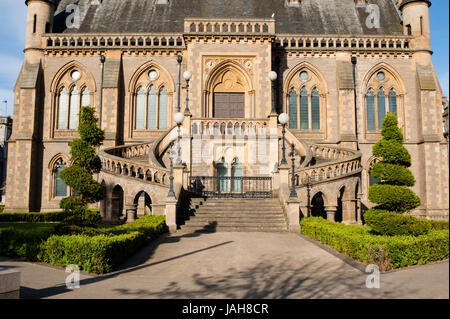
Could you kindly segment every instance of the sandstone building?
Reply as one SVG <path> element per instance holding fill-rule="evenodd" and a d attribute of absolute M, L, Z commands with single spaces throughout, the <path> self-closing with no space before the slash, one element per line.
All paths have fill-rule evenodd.
<path fill-rule="evenodd" d="M 388 111 L 397 114 L 407 148 L 412 156 L 412 170 L 417 181 L 414 191 L 421 197 L 422 205 L 412 214 L 428 219 L 448 219 L 449 197 L 447 148 L 442 128 L 442 92 L 431 59 L 429 8 L 432 2 L 425 0 L 131 0 L 27 0 L 28 12 L 24 63 L 15 88 L 14 123 L 9 148 L 6 211 L 49 211 L 58 209 L 59 200 L 71 192 L 59 177 L 60 171 L 70 164 L 69 142 L 77 136 L 80 106 L 91 105 L 97 108 L 107 138 L 100 152 L 104 168 L 97 178 L 104 185 L 106 198 L 100 205 L 102 215 L 109 221 L 125 217 L 129 220 L 146 213 L 165 214 L 172 229 L 178 221 L 176 212 L 186 205 L 185 197 L 195 191 L 195 182 L 200 180 L 204 196 L 274 198 L 281 207 L 290 229 L 295 231 L 299 216 L 316 215 L 348 223 L 361 223 L 361 212 L 371 205 L 367 200 L 368 186 L 376 181 L 370 175 L 370 167 L 377 159 L 372 156 L 371 148 L 381 137 L 381 122 Z M 184 112 L 180 143 L 182 164 L 175 161 L 173 170 L 174 196 L 168 196 L 171 178 L 169 145 L 177 141 L 178 131 L 174 119 L 178 111 Z M 282 112 L 289 115 L 286 133 L 287 163 L 283 162 L 283 130 L 277 118 Z M 291 144 L 294 148 L 294 175 L 291 169 Z M 190 70 L 191 77 L 188 83 L 181 75 Z M 292 182 L 297 196 L 292 196 Z"/>

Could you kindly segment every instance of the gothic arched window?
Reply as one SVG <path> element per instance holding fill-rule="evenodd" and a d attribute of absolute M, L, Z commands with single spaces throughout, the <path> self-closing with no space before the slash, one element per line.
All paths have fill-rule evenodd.
<path fill-rule="evenodd" d="M 92 105 L 91 98 L 91 86 L 93 89 L 93 85 L 90 80 L 90 77 L 85 75 L 84 71 L 80 71 L 77 69 L 71 68 L 67 71 L 62 71 L 61 75 L 56 83 L 55 91 L 57 91 L 56 104 L 55 113 L 56 111 L 56 117 L 55 121 L 56 130 L 66 130 L 77 131 L 79 124 L 79 118 L 81 107 L 89 106 Z"/>
<path fill-rule="evenodd" d="M 383 88 L 380 88 L 377 98 L 378 118 L 378 126 L 381 131 L 382 127 L 382 124 L 384 119 L 386 115 L 386 96 L 384 92 Z"/>
<path fill-rule="evenodd" d="M 146 105 L 146 93 L 147 95 L 145 88 L 141 87 L 140 87 L 137 93 L 136 102 L 136 108 L 135 127 L 138 131 L 139 130 L 145 129 L 145 125 Z"/>
<path fill-rule="evenodd" d="M 297 95 L 296 90 L 292 89 L 289 95 L 289 125 L 290 129 L 298 129 L 297 116 L 298 103 L 297 99 Z"/>
<path fill-rule="evenodd" d="M 78 129 L 79 118 L 80 108 L 80 95 L 79 95 L 77 87 L 75 85 L 71 91 L 70 95 L 69 114 L 69 130 L 74 130 Z"/>
<path fill-rule="evenodd" d="M 308 94 L 305 87 L 303 87 L 301 91 L 300 98 L 300 129 L 303 130 L 309 130 L 309 99 Z"/>
<path fill-rule="evenodd" d="M 397 116 L 397 95 L 394 89 L 392 88 L 389 94 L 389 111 Z"/>
<path fill-rule="evenodd" d="M 67 128 L 67 123 L 68 117 L 67 119 L 68 114 L 69 104 L 69 96 L 66 89 L 64 87 L 60 90 L 58 98 L 58 112 L 57 129 L 61 129 L 62 130 Z"/>
<path fill-rule="evenodd" d="M 131 120 L 133 130 L 142 131 L 138 134 L 143 134 L 143 131 L 158 130 L 165 130 L 170 126 L 172 105 L 173 101 L 172 96 L 174 88 L 171 84 L 173 82 L 168 72 L 152 63 L 141 68 L 133 77 L 131 83 L 134 93 L 133 101 L 132 122 Z"/>
<path fill-rule="evenodd" d="M 311 96 L 311 108 L 312 126 L 312 130 L 320 130 L 320 96 L 318 91 L 316 87 L 314 89 Z"/>
<path fill-rule="evenodd" d="M 288 79 L 287 84 L 289 88 L 286 101 L 286 109 L 289 114 L 289 128 L 295 130 L 300 130 L 304 133 L 319 133 L 324 126 L 323 119 L 323 109 L 326 105 L 325 95 L 321 95 L 322 92 L 326 91 L 325 84 L 318 72 L 308 68 L 307 66 L 302 68 L 298 68 Z"/>
<path fill-rule="evenodd" d="M 62 171 L 67 167 L 61 158 L 55 162 L 53 169 L 53 197 L 66 197 L 68 193 L 68 188 L 65 182 L 62 180 L 60 175 Z"/>
<path fill-rule="evenodd" d="M 165 129 L 167 128 L 168 114 L 168 93 L 165 87 L 164 87 L 160 90 L 159 99 L 159 128 L 161 129 Z"/>
<path fill-rule="evenodd" d="M 366 111 L 367 131 L 372 133 L 381 131 L 383 121 L 387 113 L 389 112 L 398 116 L 398 104 L 402 101 L 401 99 L 403 95 L 400 96 L 400 100 L 398 94 L 400 85 L 394 76 L 389 71 L 381 70 L 374 73 L 368 83 L 368 89 L 366 95 Z"/>
<path fill-rule="evenodd" d="M 151 86 L 149 91 L 148 100 L 148 117 L 147 121 L 148 123 L 147 125 L 148 129 L 156 129 L 157 127 L 156 123 L 157 117 L 157 95 L 154 86 Z"/>

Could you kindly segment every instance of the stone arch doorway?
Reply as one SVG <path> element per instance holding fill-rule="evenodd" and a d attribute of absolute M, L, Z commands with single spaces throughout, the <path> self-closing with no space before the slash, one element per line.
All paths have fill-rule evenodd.
<path fill-rule="evenodd" d="M 111 201 L 112 209 L 111 208 L 112 214 L 111 213 L 112 221 L 119 221 L 123 214 L 124 202 L 124 192 L 121 186 L 120 185 L 116 185 L 113 189 Z"/>
<path fill-rule="evenodd" d="M 311 202 L 311 215 L 314 217 L 321 217 L 325 219 L 327 219 L 327 214 L 325 210 L 325 204 L 324 200 L 323 195 L 320 191 L 319 193 L 315 194 Z"/>
<path fill-rule="evenodd" d="M 205 103 L 204 114 L 205 117 L 223 118 L 249 118 L 254 117 L 255 112 L 254 107 L 254 94 L 250 78 L 246 71 L 242 69 L 239 65 L 231 61 L 226 61 L 215 68 L 211 73 L 207 80 L 204 99 Z"/>
<path fill-rule="evenodd" d="M 151 215 L 152 213 L 151 205 L 152 203 L 150 196 L 145 191 L 141 191 L 136 195 L 134 199 L 134 203 L 136 206 L 137 212 L 137 216 L 138 218 L 142 217 L 146 215 Z"/>

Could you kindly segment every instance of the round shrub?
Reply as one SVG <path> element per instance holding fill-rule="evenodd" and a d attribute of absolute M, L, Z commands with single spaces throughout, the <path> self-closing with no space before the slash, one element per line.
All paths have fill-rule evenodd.
<path fill-rule="evenodd" d="M 392 164 L 384 163 L 374 163 L 371 169 L 372 174 L 375 178 L 380 180 L 392 185 L 402 185 L 411 187 L 415 185 L 415 179 L 412 173 L 409 169 L 405 167 Z"/>
<path fill-rule="evenodd" d="M 388 140 L 382 139 L 373 146 L 372 152 L 374 156 L 383 158 L 383 162 L 388 163 L 395 164 L 407 167 L 411 167 L 411 156 L 406 148 L 400 143 L 396 141 L 392 140 Z"/>
<path fill-rule="evenodd" d="M 410 189 L 404 186 L 399 186 L 380 184 L 374 184 L 369 189 L 369 193 L 368 197 L 371 202 L 378 204 L 377 209 L 387 210 L 393 212 L 401 213 L 408 212 L 418 207 L 421 203 L 420 198 Z"/>
<path fill-rule="evenodd" d="M 364 214 L 364 218 L 367 224 L 373 233 L 380 235 L 395 236 L 400 236 L 404 235 L 415 236 L 426 235 L 431 231 L 432 225 L 430 221 L 416 218 L 411 216 L 400 215 L 392 212 L 381 210 L 371 209 Z"/>

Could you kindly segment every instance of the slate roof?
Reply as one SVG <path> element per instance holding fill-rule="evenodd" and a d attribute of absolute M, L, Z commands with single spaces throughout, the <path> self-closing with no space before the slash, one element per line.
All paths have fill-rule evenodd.
<path fill-rule="evenodd" d="M 401 19 L 392 0 L 368 0 L 368 3 L 379 4 L 381 20 L 381 29 L 368 29 L 365 22 L 368 15 L 363 8 L 356 8 L 354 0 L 301 0 L 301 7 L 288 7 L 285 0 L 170 0 L 168 5 L 160 4 L 155 4 L 155 0 L 104 0 L 100 6 L 91 6 L 89 0 L 51 0 L 57 3 L 53 29 L 53 33 L 139 33 L 183 33 L 184 18 L 270 18 L 275 12 L 276 28 L 276 34 L 373 35 L 399 35 L 403 34 Z M 81 24 L 79 29 L 68 29 L 65 25 L 66 18 L 70 13 L 65 12 L 66 7 L 73 3 L 78 3 L 80 10 Z"/>

